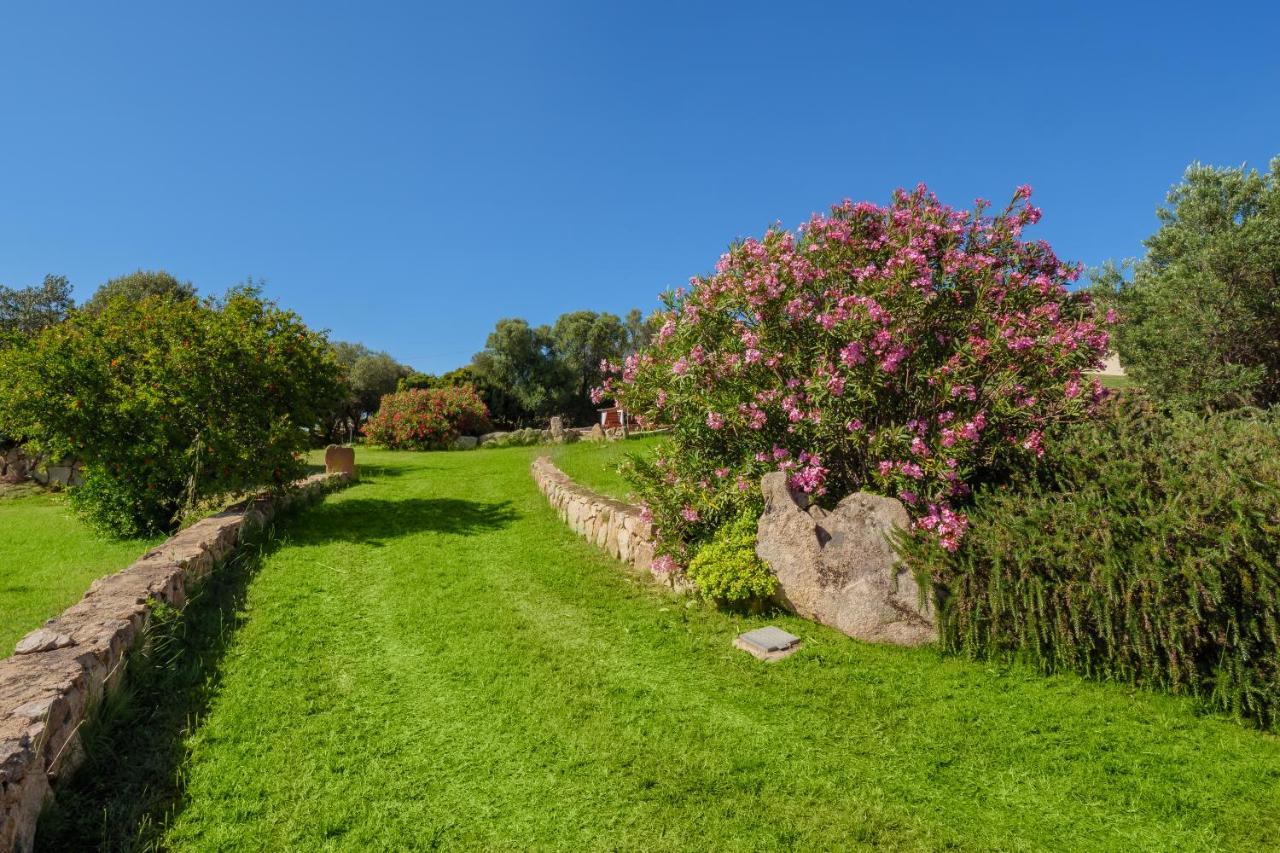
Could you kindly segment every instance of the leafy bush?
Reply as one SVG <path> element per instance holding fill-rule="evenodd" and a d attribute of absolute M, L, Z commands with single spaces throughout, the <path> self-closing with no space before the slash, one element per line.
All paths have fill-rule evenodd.
<path fill-rule="evenodd" d="M 918 572 L 931 576 L 949 591 L 942 613 L 944 646 L 973 657 L 1021 657 L 1035 662 L 1046 672 L 1068 671 L 1204 697 L 1215 706 L 1275 728 L 1280 718 L 1280 422 L 1275 415 L 1253 412 L 1204 416 L 1186 412 L 1164 413 L 1128 390 L 1096 422 L 1077 426 L 1050 444 L 1039 473 L 1019 476 L 1008 487 L 980 489 L 970 513 L 971 529 L 961 549 L 951 554 L 920 535 L 903 542 L 904 555 Z"/>
<path fill-rule="evenodd" d="M 1104 393 L 1081 373 L 1099 364 L 1109 341 L 1086 295 L 1072 295 L 1065 288 L 1079 270 L 1060 262 L 1046 243 L 1023 241 L 1021 231 L 1041 217 L 1023 187 L 1001 213 L 953 211 L 920 186 L 913 193 L 897 192 L 889 206 L 845 202 L 806 224 L 798 237 L 777 228 L 734 245 L 719 261 L 716 272 L 666 296 L 661 328 L 649 350 L 628 359 L 595 396 L 612 393 L 629 411 L 652 422 L 673 424 L 672 438 L 656 462 L 635 465 L 637 485 L 657 521 L 662 567 L 679 570 L 720 525 L 760 508 L 759 477 L 771 469 L 787 471 L 792 486 L 826 502 L 860 489 L 898 497 L 908 504 L 919 526 L 956 548 L 967 523 L 955 505 L 988 473 L 1040 455 L 1044 432 L 1056 423 L 1082 418 Z"/>
<path fill-rule="evenodd" d="M 365 424 L 364 433 L 373 442 L 395 449 L 432 449 L 448 447 L 459 435 L 473 435 L 487 431 L 490 426 L 488 410 L 472 387 L 464 386 L 454 388 L 416 389 L 384 395 L 379 409 Z"/>
<path fill-rule="evenodd" d="M 767 598 L 776 588 L 776 578 L 755 553 L 757 517 L 747 512 L 719 528 L 710 542 L 703 545 L 690 562 L 686 573 L 705 597 L 729 602 Z"/>
<path fill-rule="evenodd" d="M 1266 406 L 1280 402 L 1280 160 L 1278 156 L 1265 176 L 1242 168 L 1222 169 L 1193 165 L 1168 195 L 1168 207 L 1159 210 L 1161 229 L 1146 241 L 1147 256 L 1137 264 L 1133 281 L 1127 284 L 1113 267 L 1102 272 L 1101 289 L 1122 315 L 1116 336 L 1118 351 L 1128 373 L 1154 396 L 1183 407 L 1217 410 L 1247 405 Z"/>
<path fill-rule="evenodd" d="M 176 300 L 159 296 L 110 299 L 95 312 L 80 312 L 0 353 L 0 429 L 26 438 L 35 451 L 55 459 L 72 456 L 84 461 L 85 484 L 72 492 L 72 503 L 92 524 L 117 535 L 146 535 L 172 529 L 186 510 L 208 498 L 265 486 L 283 488 L 302 473 L 307 432 L 337 392 L 337 369 L 323 336 L 307 329 L 297 316 L 263 300 L 255 288 L 238 288 L 219 301 Z"/>

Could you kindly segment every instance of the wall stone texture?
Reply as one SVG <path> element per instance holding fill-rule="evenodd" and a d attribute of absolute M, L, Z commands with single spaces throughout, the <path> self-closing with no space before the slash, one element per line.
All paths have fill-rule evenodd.
<path fill-rule="evenodd" d="M 67 459 L 52 463 L 47 460 L 30 456 L 19 447 L 12 447 L 0 450 L 0 482 L 15 484 L 29 479 L 58 489 L 82 484 L 81 467 L 77 460 Z"/>
<path fill-rule="evenodd" d="M 246 533 L 257 528 L 288 505 L 313 500 L 348 481 L 346 474 L 316 474 L 298 482 L 296 490 L 283 496 L 260 495 L 188 527 L 123 570 L 93 582 L 82 600 L 19 641 L 13 656 L 0 662 L 0 850 L 31 851 L 38 815 L 58 779 L 73 771 L 83 757 L 79 734 L 82 725 L 107 692 L 118 686 L 124 676 L 126 657 L 146 628 L 154 601 L 180 608 L 190 590 L 242 542 Z"/>
<path fill-rule="evenodd" d="M 679 592 L 688 592 L 693 589 L 687 581 L 651 570 L 655 554 L 653 524 L 643 519 L 639 507 L 601 496 L 577 484 L 553 464 L 549 457 L 541 456 L 530 465 L 533 479 L 556 511 L 572 530 L 616 558 L 651 576 L 663 585 Z"/>

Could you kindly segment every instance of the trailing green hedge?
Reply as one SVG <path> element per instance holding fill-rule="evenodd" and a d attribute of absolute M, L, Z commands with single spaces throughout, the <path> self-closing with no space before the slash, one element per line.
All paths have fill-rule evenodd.
<path fill-rule="evenodd" d="M 1125 392 L 1096 422 L 1076 427 L 1050 444 L 1043 469 L 1003 487 L 980 490 L 970 513 L 971 530 L 958 553 L 947 553 L 930 537 L 905 538 L 902 551 L 918 572 L 927 572 L 946 590 L 942 610 L 944 646 L 970 657 L 1026 658 L 1047 672 L 1071 672 L 1197 696 L 1214 706 L 1273 730 L 1280 726 L 1280 421 L 1275 415 L 1252 411 L 1207 416 L 1161 412 L 1136 393 Z"/>

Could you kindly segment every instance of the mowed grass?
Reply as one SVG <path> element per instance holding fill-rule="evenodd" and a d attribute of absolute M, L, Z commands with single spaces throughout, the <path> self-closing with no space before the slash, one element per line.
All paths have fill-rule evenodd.
<path fill-rule="evenodd" d="M 551 447 L 549 453 L 556 465 L 578 483 L 600 494 L 626 501 L 634 499 L 633 486 L 620 474 L 620 467 L 630 455 L 648 455 L 666 438 L 662 435 L 651 435 L 620 441 L 593 442 L 589 440 Z"/>
<path fill-rule="evenodd" d="M 0 497 L 0 658 L 10 656 L 15 644 L 21 637 L 78 600 L 93 580 L 126 567 L 153 543 L 140 540 L 114 540 L 103 538 L 77 519 L 59 494 L 29 491 L 17 497 Z"/>
<path fill-rule="evenodd" d="M 874 647 L 790 616 L 746 617 L 668 596 L 569 533 L 536 492 L 526 469 L 535 449 L 515 449 L 423 454 L 359 451 L 368 478 L 290 521 L 285 543 L 268 553 L 249 583 L 237 630 L 220 664 L 208 713 L 187 738 L 178 776 L 186 794 L 172 809 L 162 843 L 175 850 L 604 849 L 1275 849 L 1280 840 L 1280 741 L 1196 710 L 1191 702 L 1067 677 L 1041 678 L 1029 670 L 944 659 L 936 651 Z M 768 622 L 804 636 L 805 648 L 786 661 L 765 665 L 730 647 L 736 633 Z"/>

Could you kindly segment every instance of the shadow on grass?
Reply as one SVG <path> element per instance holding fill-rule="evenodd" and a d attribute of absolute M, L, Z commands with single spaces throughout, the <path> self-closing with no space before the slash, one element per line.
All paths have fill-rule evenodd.
<path fill-rule="evenodd" d="M 294 540 L 297 544 L 314 544 L 333 541 L 345 541 L 372 544 L 422 532 L 431 532 L 462 536 L 504 528 L 518 518 L 509 501 L 485 502 L 451 498 L 414 498 L 395 500 L 367 498 L 352 498 L 325 503 L 311 508 L 307 513 L 305 526 L 297 531 Z"/>
<path fill-rule="evenodd" d="M 219 567 L 195 590 L 183 611 L 158 606 L 143 641 L 129 657 L 124 685 L 106 699 L 94 721 L 81 730 L 86 759 L 76 773 L 55 788 L 55 799 L 40 818 L 35 850 L 100 850 L 123 851 L 162 849 L 162 835 L 171 818 L 183 808 L 185 794 L 181 768 L 186 757 L 183 740 L 202 723 L 219 688 L 221 661 L 237 629 L 246 617 L 243 606 L 248 584 L 267 554 L 284 544 L 264 530 Z"/>

